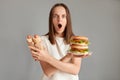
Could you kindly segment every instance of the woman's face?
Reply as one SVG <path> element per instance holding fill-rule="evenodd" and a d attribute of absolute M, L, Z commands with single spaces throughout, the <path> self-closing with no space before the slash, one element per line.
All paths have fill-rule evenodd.
<path fill-rule="evenodd" d="M 59 36 L 63 36 L 64 35 L 64 31 L 67 23 L 66 15 L 66 11 L 64 7 L 60 6 L 59 6 L 55 8 L 54 7 L 53 16 L 53 20 L 52 18 L 54 27 L 56 34 L 54 35 Z"/>

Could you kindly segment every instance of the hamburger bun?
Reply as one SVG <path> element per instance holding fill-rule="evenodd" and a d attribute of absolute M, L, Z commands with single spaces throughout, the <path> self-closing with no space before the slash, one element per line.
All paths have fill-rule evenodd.
<path fill-rule="evenodd" d="M 70 40 L 70 43 L 73 44 L 79 44 L 83 45 L 87 44 L 88 46 L 89 41 L 88 43 L 88 38 L 83 36 L 72 36 Z"/>
<path fill-rule="evenodd" d="M 84 40 L 88 40 L 88 38 L 83 36 L 72 36 L 71 39 L 73 39 L 80 40 L 78 39 Z"/>

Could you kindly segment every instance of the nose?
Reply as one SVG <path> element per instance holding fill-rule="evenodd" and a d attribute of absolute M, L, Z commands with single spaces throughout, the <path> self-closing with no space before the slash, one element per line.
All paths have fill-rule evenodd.
<path fill-rule="evenodd" d="M 58 22 L 61 22 L 62 21 L 62 17 L 60 15 L 58 18 Z"/>

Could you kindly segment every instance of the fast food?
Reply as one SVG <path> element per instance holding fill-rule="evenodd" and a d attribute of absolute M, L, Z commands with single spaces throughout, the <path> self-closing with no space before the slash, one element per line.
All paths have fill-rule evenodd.
<path fill-rule="evenodd" d="M 41 36 L 36 35 L 35 34 L 33 38 L 34 46 L 38 48 L 38 49 L 42 49 L 41 50 L 45 48 L 42 46 L 42 41 L 40 37 Z"/>
<path fill-rule="evenodd" d="M 73 53 L 75 55 L 87 55 L 89 52 L 88 46 L 89 42 L 87 37 L 81 36 L 72 36 L 70 40 L 70 48 L 69 52 Z"/>
<path fill-rule="evenodd" d="M 43 44 L 42 46 L 42 41 L 39 35 L 35 35 L 33 36 L 29 35 L 28 34 L 27 39 L 28 46 L 32 46 L 42 50 L 43 48 L 44 50 Z"/>
<path fill-rule="evenodd" d="M 32 39 L 32 36 L 31 35 L 27 35 L 27 40 L 26 38 L 28 45 L 29 46 L 30 46 L 34 47 L 34 43 Z"/>
<path fill-rule="evenodd" d="M 88 45 L 89 41 L 88 43 L 88 38 L 83 36 L 72 36 L 70 40 L 70 43 L 73 44 L 86 45 Z"/>

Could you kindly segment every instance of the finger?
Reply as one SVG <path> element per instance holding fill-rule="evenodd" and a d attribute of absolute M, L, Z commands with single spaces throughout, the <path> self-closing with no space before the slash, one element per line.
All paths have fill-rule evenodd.
<path fill-rule="evenodd" d="M 38 61 L 38 58 L 32 58 L 36 61 Z"/>
<path fill-rule="evenodd" d="M 85 55 L 86 57 L 92 55 L 92 53 L 89 53 Z"/>
<path fill-rule="evenodd" d="M 40 55 L 39 53 L 33 51 L 32 54 L 33 57 L 37 59 L 39 59 Z"/>
<path fill-rule="evenodd" d="M 35 56 L 32 56 L 34 60 L 39 59 Z"/>
<path fill-rule="evenodd" d="M 91 55 L 92 55 L 92 51 L 91 53 L 88 54 Z"/>
<path fill-rule="evenodd" d="M 86 54 L 82 57 L 85 58 L 91 55 L 90 53 Z"/>
<path fill-rule="evenodd" d="M 38 61 L 38 56 L 35 54 L 39 54 L 38 53 L 34 51 L 31 49 L 30 48 L 32 56 L 35 61 Z"/>
<path fill-rule="evenodd" d="M 38 57 L 37 57 L 33 55 L 34 56 L 32 56 L 35 61 L 38 61 Z"/>
<path fill-rule="evenodd" d="M 35 61 L 39 61 L 39 56 L 35 54 L 35 55 L 32 56 Z"/>
<path fill-rule="evenodd" d="M 38 54 L 40 53 L 33 51 L 32 52 L 31 51 L 32 55 L 40 56 Z"/>
<path fill-rule="evenodd" d="M 40 50 L 39 49 L 32 46 L 28 46 L 30 49 L 36 52 L 40 52 Z"/>
<path fill-rule="evenodd" d="M 67 53 L 67 56 L 73 56 L 73 54 L 71 53 Z"/>
<path fill-rule="evenodd" d="M 36 61 L 39 59 L 33 56 L 33 59 Z"/>
<path fill-rule="evenodd" d="M 37 59 L 35 59 L 35 61 L 40 61 Z"/>
<path fill-rule="evenodd" d="M 72 56 L 79 57 L 83 58 L 87 56 L 86 54 L 82 55 L 74 55 Z"/>

